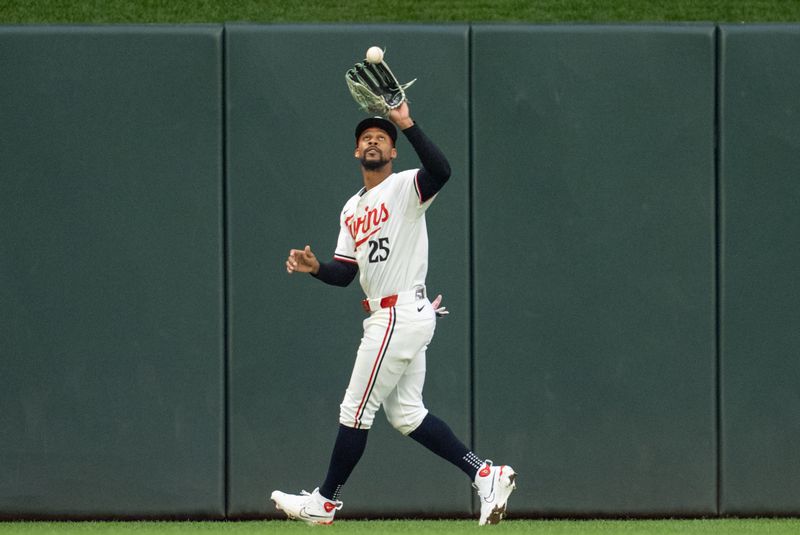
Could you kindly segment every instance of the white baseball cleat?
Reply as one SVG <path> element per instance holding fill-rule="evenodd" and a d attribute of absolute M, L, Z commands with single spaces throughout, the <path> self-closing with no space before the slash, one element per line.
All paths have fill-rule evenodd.
<path fill-rule="evenodd" d="M 486 460 L 484 465 L 476 474 L 473 486 L 477 491 L 481 506 L 479 525 L 497 524 L 505 517 L 508 498 L 515 487 L 516 472 L 509 465 L 493 466 L 492 461 Z"/>
<path fill-rule="evenodd" d="M 323 524 L 327 525 L 333 523 L 335 512 L 341 509 L 343 504 L 339 501 L 328 500 L 322 496 L 317 487 L 312 494 L 304 490 L 300 495 L 288 494 L 277 490 L 272 492 L 271 499 L 274 502 L 277 509 L 283 511 L 289 519 L 296 519 L 304 521 L 310 524 Z"/>

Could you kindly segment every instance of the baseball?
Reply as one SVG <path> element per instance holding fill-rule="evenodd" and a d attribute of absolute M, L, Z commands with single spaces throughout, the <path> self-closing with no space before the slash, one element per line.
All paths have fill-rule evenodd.
<path fill-rule="evenodd" d="M 369 62 L 373 64 L 377 64 L 382 62 L 384 53 L 382 49 L 377 46 L 372 46 L 367 50 L 366 54 L 366 58 Z"/>

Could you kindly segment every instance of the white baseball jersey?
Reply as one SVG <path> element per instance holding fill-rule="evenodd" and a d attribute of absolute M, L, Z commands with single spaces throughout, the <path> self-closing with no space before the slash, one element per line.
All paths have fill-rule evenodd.
<path fill-rule="evenodd" d="M 379 298 L 410 290 L 425 283 L 428 257 L 428 242 L 425 213 L 436 195 L 422 203 L 417 182 L 417 168 L 392 174 L 378 185 L 368 190 L 364 188 L 346 202 L 340 217 L 340 231 L 334 258 L 338 260 L 358 264 L 360 283 L 367 298 Z"/>

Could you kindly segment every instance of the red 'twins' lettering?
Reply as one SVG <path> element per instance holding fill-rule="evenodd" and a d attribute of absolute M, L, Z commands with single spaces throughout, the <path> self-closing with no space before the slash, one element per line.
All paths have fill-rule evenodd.
<path fill-rule="evenodd" d="M 358 217 L 352 215 L 346 218 L 345 223 L 349 229 L 354 241 L 359 234 L 371 234 L 380 229 L 379 225 L 388 220 L 390 213 L 383 202 L 379 207 L 373 208 L 366 206 L 364 208 L 364 213 Z"/>

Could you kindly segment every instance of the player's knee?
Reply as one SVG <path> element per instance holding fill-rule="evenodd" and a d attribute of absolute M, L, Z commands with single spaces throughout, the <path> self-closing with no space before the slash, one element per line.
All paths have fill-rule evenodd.
<path fill-rule="evenodd" d="M 392 426 L 403 435 L 407 435 L 412 432 L 417 428 L 428 413 L 424 406 L 420 406 L 412 409 L 403 411 L 399 410 L 388 410 L 384 407 L 387 419 Z"/>

